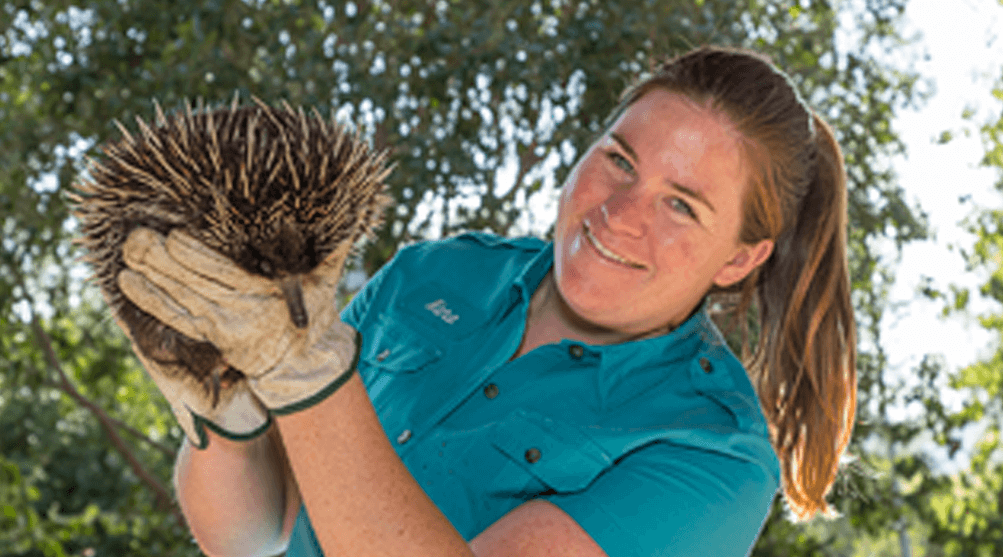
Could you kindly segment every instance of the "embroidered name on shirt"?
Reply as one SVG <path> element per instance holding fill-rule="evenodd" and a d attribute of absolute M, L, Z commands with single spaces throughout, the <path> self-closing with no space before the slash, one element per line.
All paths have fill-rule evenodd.
<path fill-rule="evenodd" d="M 447 308 L 443 299 L 439 299 L 435 301 L 427 304 L 424 307 L 440 318 L 448 324 L 452 324 L 459 319 L 458 315 L 453 314 L 451 310 Z"/>

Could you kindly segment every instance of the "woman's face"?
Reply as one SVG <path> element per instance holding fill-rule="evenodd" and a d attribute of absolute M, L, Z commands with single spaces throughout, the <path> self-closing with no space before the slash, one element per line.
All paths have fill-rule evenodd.
<path fill-rule="evenodd" d="M 604 136 L 580 159 L 562 188 L 555 232 L 555 280 L 562 298 L 579 317 L 596 326 L 634 335 L 683 322 L 713 284 L 726 286 L 737 282 L 768 257 L 773 244 L 768 240 L 751 247 L 738 242 L 742 210 L 741 202 L 749 173 L 739 147 L 739 136 L 725 117 L 697 105 L 681 95 L 658 89 L 649 91 L 627 109 Z"/>

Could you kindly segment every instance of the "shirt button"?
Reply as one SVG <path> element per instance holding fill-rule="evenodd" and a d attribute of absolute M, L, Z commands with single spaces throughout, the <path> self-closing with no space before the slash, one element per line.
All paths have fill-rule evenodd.
<path fill-rule="evenodd" d="M 499 392 L 499 388 L 494 384 L 488 384 L 484 389 L 484 394 L 488 399 L 492 399 L 496 397 Z"/>
<path fill-rule="evenodd" d="M 536 462 L 540 459 L 542 455 L 540 450 L 534 447 L 527 450 L 525 454 L 525 460 L 531 464 Z"/>
<path fill-rule="evenodd" d="M 408 429 L 403 430 L 397 438 L 398 444 L 403 444 L 407 442 L 411 438 L 412 432 Z"/>
<path fill-rule="evenodd" d="M 391 353 L 390 349 L 386 349 L 376 356 L 376 361 L 380 362 L 384 361 L 390 354 Z"/>
<path fill-rule="evenodd" d="M 699 361 L 701 368 L 707 373 L 712 373 L 712 365 L 708 358 L 702 357 Z"/>
<path fill-rule="evenodd" d="M 579 345 L 571 345 L 569 348 L 569 353 L 573 359 L 581 359 L 584 351 L 583 347 Z"/>

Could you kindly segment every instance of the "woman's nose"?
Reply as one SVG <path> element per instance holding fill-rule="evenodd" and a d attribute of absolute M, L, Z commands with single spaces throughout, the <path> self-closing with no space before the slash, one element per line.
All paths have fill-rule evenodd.
<path fill-rule="evenodd" d="M 611 197 L 601 205 L 600 210 L 604 224 L 613 232 L 639 238 L 643 236 L 647 230 L 647 221 L 650 215 L 646 215 L 644 209 L 645 203 L 635 195 L 627 194 L 619 194 Z"/>

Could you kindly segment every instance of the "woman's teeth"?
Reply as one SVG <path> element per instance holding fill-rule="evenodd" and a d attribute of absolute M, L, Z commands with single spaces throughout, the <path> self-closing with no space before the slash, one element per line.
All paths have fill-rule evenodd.
<path fill-rule="evenodd" d="M 585 234 L 588 239 L 598 251 L 607 257 L 621 263 L 637 269 L 643 269 L 644 267 L 636 263 L 631 262 L 616 254 L 601 244 L 592 234 L 589 228 L 586 225 L 584 228 Z"/>

